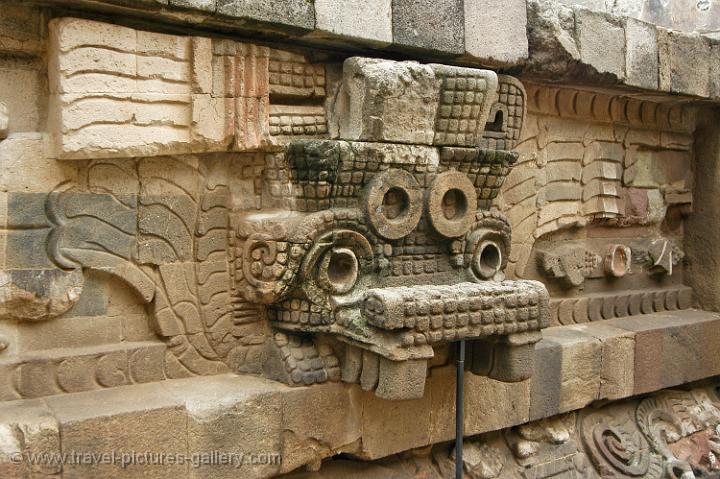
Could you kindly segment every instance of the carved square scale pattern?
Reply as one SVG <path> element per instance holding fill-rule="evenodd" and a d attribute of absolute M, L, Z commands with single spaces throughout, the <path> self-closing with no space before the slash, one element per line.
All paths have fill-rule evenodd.
<path fill-rule="evenodd" d="M 477 145 L 485 127 L 482 111 L 486 98 L 488 85 L 484 77 L 461 71 L 456 71 L 452 73 L 445 73 L 443 78 L 438 111 L 436 120 L 434 144 L 466 146 L 472 146 Z"/>

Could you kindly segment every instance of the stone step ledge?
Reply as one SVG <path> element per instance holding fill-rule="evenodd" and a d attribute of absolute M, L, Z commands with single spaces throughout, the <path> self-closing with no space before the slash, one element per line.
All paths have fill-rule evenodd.
<path fill-rule="evenodd" d="M 214 452 L 242 453 L 249 462 L 240 469 L 242 477 L 272 477 L 344 452 L 364 459 L 376 459 L 405 450 L 451 440 L 454 434 L 454 366 L 431 368 L 424 399 L 409 401 L 385 401 L 355 386 L 337 383 L 297 388 L 251 376 L 224 375 L 172 380 L 0 403 L 0 477 L 24 477 L 28 464 L 12 464 L 13 453 L 104 454 L 160 453 L 208 456 Z M 511 384 L 466 374 L 466 436 L 475 435 L 582 408 L 598 400 L 613 400 L 667 388 L 720 374 L 720 315 L 696 310 L 685 310 L 550 328 L 536 348 L 536 370 L 532 380 Z M 165 466 L 103 464 L 93 465 L 66 463 L 61 471 L 67 477 L 126 477 L 145 474 L 151 477 L 237 477 L 238 469 L 231 465 Z M 45 466 L 43 471 L 57 474 L 59 465 Z"/>

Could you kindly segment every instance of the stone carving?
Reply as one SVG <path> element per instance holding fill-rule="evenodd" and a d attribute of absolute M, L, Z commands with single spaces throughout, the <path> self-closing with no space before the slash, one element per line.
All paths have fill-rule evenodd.
<path fill-rule="evenodd" d="M 390 400 L 422 397 L 427 367 L 436 345 L 463 338 L 484 340 L 472 347 L 492 360 L 492 367 L 478 365 L 474 370 L 508 382 L 525 380 L 532 373 L 532 350 L 548 320 L 548 295 L 540 282 L 503 280 L 510 246 L 510 228 L 502 214 L 489 210 L 517 156 L 510 151 L 477 146 L 511 147 L 517 141 L 525 109 L 524 91 L 518 81 L 501 76 L 486 70 L 352 58 L 345 62 L 344 78 L 333 112 L 340 125 L 340 140 L 301 140 L 296 137 L 321 137 L 327 133 L 321 102 L 325 94 L 325 68 L 308 63 L 302 56 L 224 40 L 165 36 L 73 19 L 60 19 L 53 28 L 58 114 L 71 122 L 78 110 L 69 103 L 94 101 L 93 81 L 111 89 L 112 101 L 130 101 L 131 125 L 102 118 L 63 131 L 58 144 L 68 155 L 127 156 L 142 151 L 154 155 L 171 152 L 264 149 L 243 165 L 240 181 L 251 195 L 237 212 L 232 214 L 228 164 L 222 157 L 158 157 L 115 163 L 96 159 L 87 166 L 87 182 L 65 183 L 49 195 L 46 208 L 52 228 L 47 247 L 51 259 L 64 270 L 95 269 L 122 277 L 153 310 L 155 330 L 167 342 L 166 376 L 218 373 L 227 370 L 261 372 L 294 385 L 340 380 L 340 365 L 329 338 L 341 339 L 347 360 L 362 350 L 360 367 L 343 364 L 344 376 Z M 182 94 L 190 109 L 171 116 L 177 120 L 192 114 L 192 123 L 170 126 L 189 138 L 149 147 L 145 133 L 169 125 L 154 117 L 142 126 L 134 89 L 147 84 L 177 89 L 157 92 L 161 102 Z M 113 54 L 127 61 L 132 71 L 120 72 L 118 62 L 88 70 L 72 58 L 90 58 L 99 29 L 108 34 L 96 47 L 114 41 Z M 109 125 L 119 130 L 151 127 L 130 139 L 142 147 L 109 139 L 115 150 L 86 142 Z M 143 74 L 139 66 L 154 67 L 169 62 L 187 76 L 164 77 L 174 70 Z M 205 122 L 195 106 L 204 101 L 219 122 Z M 399 87 L 416 91 L 416 102 L 392 97 Z M 102 172 L 114 170 L 125 182 L 107 182 Z M 412 123 L 401 122 L 405 107 L 412 109 Z M 276 331 L 271 338 L 264 327 L 266 317 Z M 280 137 L 290 142 L 286 149 L 273 144 Z M 365 110 L 384 104 L 374 117 Z M 489 109 L 499 112 L 488 127 Z M 254 215 L 260 207 L 276 213 Z"/>
<path fill-rule="evenodd" d="M 579 422 L 580 434 L 584 448 L 596 469 L 602 477 L 638 478 L 659 479 L 663 476 L 663 458 L 648 448 L 649 444 L 638 427 L 630 410 L 626 409 L 614 408 L 611 413 L 605 411 L 591 412 L 581 415 Z"/>
<path fill-rule="evenodd" d="M 538 258 L 544 271 L 549 277 L 557 280 L 568 288 L 581 286 L 584 282 L 586 277 L 590 275 L 600 264 L 601 258 L 595 254 L 578 245 L 565 245 L 552 250 L 539 252 Z"/>
<path fill-rule="evenodd" d="M 322 136 L 328 133 L 322 102 L 325 95 L 325 66 L 308 64 L 303 56 L 250 44 L 227 40 L 159 34 L 109 24 L 69 18 L 51 21 L 51 115 L 56 118 L 55 133 L 57 156 L 63 158 L 91 158 L 128 157 L 227 151 L 251 151 L 270 147 L 276 142 L 275 135 L 282 141 L 295 136 Z M 309 103 L 293 101 L 287 104 L 287 98 L 308 99 Z M 271 105 L 270 96 L 276 96 L 277 104 Z"/>
<path fill-rule="evenodd" d="M 551 300 L 550 305 L 551 324 L 560 324 L 564 325 L 646 314 L 658 312 L 689 309 L 693 306 L 693 290 L 688 287 L 683 286 L 662 289 L 650 290 L 627 291 L 622 293 L 594 294 L 585 295 L 573 298 Z"/>
<path fill-rule="evenodd" d="M 345 61 L 343 82 L 336 101 L 335 114 L 339 122 L 339 138 L 347 140 L 352 140 L 456 146 L 480 146 L 490 111 L 497 100 L 498 77 L 493 71 L 437 65 L 423 65 L 413 62 L 399 62 L 355 57 Z M 508 96 L 509 80 L 505 85 L 505 101 L 495 107 L 496 112 L 502 104 L 506 110 L 510 105 L 514 114 L 524 114 L 524 103 L 516 102 L 516 98 L 524 98 L 519 89 Z M 500 114 L 499 134 L 504 138 L 507 128 L 523 124 L 514 117 L 506 122 Z"/>
<path fill-rule="evenodd" d="M 249 350 L 264 348 L 265 338 L 255 323 L 261 319 L 256 313 L 250 325 L 242 314 L 233 314 L 228 212 L 229 192 L 225 182 L 227 164 L 212 159 L 201 162 L 192 157 L 139 160 L 136 164 L 115 163 L 99 160 L 90 164 L 86 172 L 90 191 L 84 191 L 77 185 L 65 184 L 49 195 L 47 202 L 48 217 L 53 226 L 48 242 L 48 253 L 55 263 L 66 270 L 93 269 L 114 274 L 128 283 L 146 303 L 153 302 L 155 332 L 167 340 L 169 352 L 167 356 L 168 376 L 217 373 L 230 368 L 241 371 L 248 367 Z M 110 174 L 114 176 L 112 183 L 106 184 Z"/>
<path fill-rule="evenodd" d="M 645 266 L 649 274 L 659 276 L 669 276 L 673 274 L 673 267 L 679 264 L 684 256 L 683 252 L 673 241 L 669 241 L 665 239 L 655 239 L 637 248 L 636 256 L 636 260 Z"/>
<path fill-rule="evenodd" d="M 518 143 L 519 160 L 508 177 L 498 204 L 515 230 L 523 233 L 515 235 L 508 271 L 512 275 L 525 278 L 528 266 L 534 267 L 533 248 L 536 241 L 552 238 L 556 235 L 598 226 L 656 225 L 683 213 L 670 207 L 677 200 L 685 212 L 692 196 L 692 182 L 688 181 L 691 161 L 693 117 L 689 109 L 674 104 L 642 100 L 593 91 L 552 87 L 530 84 L 527 96 L 528 116 L 525 121 L 524 135 Z M 687 192 L 684 198 L 674 192 Z M 678 219 L 672 223 L 677 229 Z"/>
<path fill-rule="evenodd" d="M 604 257 L 603 262 L 604 269 L 607 275 L 611 277 L 620 278 L 629 273 L 632 260 L 632 253 L 630 248 L 624 245 L 616 244 L 608 246 L 607 252 Z"/>
<path fill-rule="evenodd" d="M 159 381 L 166 378 L 164 365 L 166 350 L 165 344 L 150 342 L 130 342 L 117 345 L 82 348 L 69 351 L 62 349 L 28 355 L 19 362 L 13 365 L 3 379 L 1 400 L 10 400 L 21 398 L 31 398 L 114 387 L 125 385 Z"/>
<path fill-rule="evenodd" d="M 313 333 L 317 339 L 329 333 L 347 343 L 343 368 L 343 380 L 356 383 L 384 398 L 405 399 L 422 396 L 427 366 L 435 345 L 463 338 L 489 338 L 482 346 L 490 351 L 494 366 L 484 373 L 508 381 L 521 381 L 531 374 L 532 347 L 540 338 L 538 331 L 546 325 L 547 295 L 543 286 L 534 282 L 502 281 L 510 243 L 510 228 L 501 214 L 488 210 L 516 157 L 509 151 L 429 145 L 476 145 L 481 142 L 489 108 L 496 100 L 496 77 L 489 71 L 354 58 L 345 61 L 344 79 L 335 107 L 341 140 L 291 141 L 284 156 L 267 155 L 263 189 L 276 206 L 294 214 L 241 215 L 236 218 L 237 249 L 236 276 L 239 294 L 248 303 L 266 304 L 272 327 L 290 334 Z M 505 78 L 504 84 L 516 88 L 498 100 L 513 117 L 495 133 L 514 135 L 508 128 L 522 125 L 523 97 L 517 84 Z M 403 87 L 407 92 L 401 103 L 393 96 Z M 405 120 L 403 115 L 413 115 L 412 131 Z"/>

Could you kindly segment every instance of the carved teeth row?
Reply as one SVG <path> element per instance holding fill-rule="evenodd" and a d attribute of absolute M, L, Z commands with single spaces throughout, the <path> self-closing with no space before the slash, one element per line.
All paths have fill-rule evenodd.
<path fill-rule="evenodd" d="M 525 322 L 496 324 L 492 324 L 478 327 L 465 327 L 437 330 L 422 332 L 417 331 L 413 332 L 406 332 L 402 334 L 401 341 L 404 346 L 408 346 L 429 344 L 447 341 L 453 341 L 465 338 L 473 338 L 512 334 L 539 330 L 541 322 L 536 319 Z"/>
<path fill-rule="evenodd" d="M 452 286 L 425 286 L 376 289 L 367 293 L 363 309 L 363 314 L 370 324 L 385 329 L 396 329 L 407 328 L 422 332 L 433 330 L 454 330 L 470 325 L 471 329 L 481 333 L 485 325 L 492 325 L 493 334 L 502 334 L 498 330 L 497 325 L 516 325 L 509 328 L 520 327 L 526 329 L 521 324 L 546 321 L 548 298 L 544 288 L 535 282 L 504 282 L 502 283 L 463 283 Z"/>

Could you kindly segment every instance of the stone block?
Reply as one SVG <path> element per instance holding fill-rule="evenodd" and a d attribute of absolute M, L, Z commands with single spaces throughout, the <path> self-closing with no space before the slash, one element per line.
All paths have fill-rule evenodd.
<path fill-rule="evenodd" d="M 710 43 L 707 39 L 700 35 L 666 30 L 658 28 L 659 54 L 659 66 L 661 74 L 660 89 L 671 92 L 706 97 L 710 95 L 710 82 L 712 51 Z"/>
<path fill-rule="evenodd" d="M 569 329 L 576 330 L 593 337 L 601 342 L 602 366 L 599 399 L 606 399 L 613 400 L 633 396 L 634 384 L 634 364 L 635 348 L 634 333 L 623 329 L 607 325 L 601 321 L 590 324 L 569 325 Z"/>
<path fill-rule="evenodd" d="M 380 399 L 373 392 L 362 393 L 362 456 L 368 459 L 375 459 L 410 449 L 421 447 L 431 443 L 434 424 L 433 419 L 435 411 L 439 411 L 433 397 L 434 392 L 428 393 L 427 389 L 423 398 L 413 400 L 399 401 Z"/>
<path fill-rule="evenodd" d="M 169 5 L 173 6 L 214 13 L 217 8 L 217 0 L 169 0 Z"/>
<path fill-rule="evenodd" d="M 289 391 L 286 387 L 268 380 L 257 378 L 229 376 L 215 376 L 211 377 L 183 379 L 163 382 L 161 386 L 154 386 L 158 395 L 165 394 L 172 397 L 172 402 L 182 405 L 187 412 L 186 422 L 180 431 L 187 431 L 187 435 L 178 434 L 177 438 L 183 442 L 191 454 L 206 454 L 214 451 L 245 455 L 245 459 L 265 457 L 267 461 L 260 461 L 256 464 L 247 463 L 240 469 L 244 478 L 271 477 L 279 472 L 283 431 L 283 391 Z M 211 477 L 224 478 L 237 477 L 239 468 L 235 463 L 225 465 L 201 464 L 190 469 L 190 477 L 197 478 Z M 167 415 L 175 413 L 175 408 L 166 410 Z"/>
<path fill-rule="evenodd" d="M 352 453 L 358 450 L 363 434 L 363 397 L 370 394 L 363 394 L 358 388 L 338 383 L 328 383 L 308 388 L 293 388 L 283 391 L 283 407 L 282 462 L 281 473 L 288 472 L 305 464 L 313 464 L 327 457 L 342 453 Z"/>
<path fill-rule="evenodd" d="M 43 47 L 44 22 L 41 19 L 41 10 L 36 8 L 31 8 L 25 5 L 21 5 L 7 4 L 0 14 L 0 51 L 7 53 L 34 54 L 41 54 Z"/>
<path fill-rule="evenodd" d="M 315 14 L 312 2 L 305 0 L 218 0 L 217 11 L 220 15 L 271 24 L 275 26 L 295 32 L 312 30 L 315 26 Z"/>
<path fill-rule="evenodd" d="M 64 464 L 63 477 L 88 477 L 89 473 L 96 477 L 117 477 L 121 474 L 126 477 L 185 477 L 188 464 L 149 465 L 122 455 L 135 453 L 141 456 L 148 454 L 184 455 L 188 458 L 188 421 L 183 402 L 156 384 L 150 384 L 50 397 L 45 400 L 57 420 L 62 437 L 61 453 L 75 452 L 100 455 L 104 454 L 120 456 L 118 463 L 103 463 L 91 467 L 86 464 Z"/>
<path fill-rule="evenodd" d="M 339 37 L 361 43 L 376 46 L 385 46 L 392 43 L 392 0 L 315 0 L 316 32 L 312 35 Z"/>
<path fill-rule="evenodd" d="M 488 1 L 464 1 L 465 36 L 465 49 L 467 54 L 478 59 L 484 63 L 504 66 L 515 65 L 528 58 L 527 25 L 527 6 L 525 0 L 490 0 Z"/>
<path fill-rule="evenodd" d="M 657 188 L 663 186 L 672 186 L 684 188 L 690 187 L 692 183 L 690 166 L 692 161 L 692 154 L 687 151 L 665 149 L 661 150 L 630 147 L 627 152 L 625 160 L 626 166 L 623 176 L 623 184 L 637 188 Z"/>
<path fill-rule="evenodd" d="M 44 134 L 36 133 L 14 133 L 0 143 L 0 164 L 4 165 L 0 173 L 0 190 L 4 191 L 30 193 L 35 192 L 46 193 L 56 185 L 64 181 L 76 179 L 76 172 L 73 166 L 61 163 L 51 158 L 48 138 Z"/>
<path fill-rule="evenodd" d="M 12 401 L 0 404 L 0 475 L 10 478 L 43 477 L 62 473 L 62 466 L 57 463 L 34 461 L 28 460 L 33 456 L 59 454 L 61 450 L 59 425 L 48 408 L 41 400 L 30 400 L 26 401 Z"/>
<path fill-rule="evenodd" d="M 628 85 L 657 91 L 659 85 L 658 70 L 658 56 L 657 31 L 654 25 L 630 18 L 627 18 L 624 24 L 626 45 L 626 81 Z"/>
<path fill-rule="evenodd" d="M 439 83 L 431 67 L 413 62 L 398 62 L 367 58 L 353 57 L 345 61 L 343 83 L 335 104 L 335 117 L 339 119 L 339 139 L 352 140 L 428 144 L 433 143 L 435 117 L 438 106 L 439 94 Z"/>
<path fill-rule="evenodd" d="M 543 330 L 543 340 L 536 345 L 535 370 L 531 380 L 530 421 L 581 408 L 598 399 L 601 385 L 602 361 L 601 342 L 585 333 L 560 327 Z"/>
<path fill-rule="evenodd" d="M 631 317 L 612 320 L 606 323 L 635 333 L 634 385 L 634 394 L 640 394 L 678 385 L 720 374 L 720 357 L 717 353 L 720 342 L 720 316 L 714 313 L 687 310 L 678 312 L 654 313 L 651 322 L 648 317 Z"/>
<path fill-rule="evenodd" d="M 393 24 L 393 41 L 395 46 L 427 50 L 440 53 L 462 55 L 465 50 L 465 34 L 464 9 L 462 0 L 440 0 L 429 2 L 422 0 L 393 0 L 392 4 Z"/>
<path fill-rule="evenodd" d="M 613 75 L 622 81 L 625 77 L 625 34 L 623 28 L 612 21 L 610 16 L 580 8 L 576 8 L 575 15 L 579 52 L 581 61 L 601 73 L 607 73 Z"/>
<path fill-rule="evenodd" d="M 514 383 L 506 383 L 467 372 L 465 372 L 465 435 L 469 436 L 527 422 L 529 417 L 530 399 L 530 380 Z M 432 402 L 431 429 L 430 443 L 449 441 L 454 437 L 455 385 L 455 367 L 432 368 L 428 386 Z"/>
<path fill-rule="evenodd" d="M 7 269 L 0 272 L 0 319 L 9 319 L 25 321 L 37 321 L 50 319 L 58 316 L 69 310 L 79 300 L 83 285 L 84 279 L 80 270 L 68 272 L 56 268 L 44 269 Z M 12 235 L 9 245 L 13 250 L 7 253 L 13 257 L 7 262 L 12 263 L 23 259 L 12 251 L 22 251 L 26 254 L 38 254 L 38 244 L 32 244 L 33 248 L 28 248 L 27 238 Z"/>
<path fill-rule="evenodd" d="M 18 342 L 23 351 L 33 351 L 56 348 L 79 348 L 114 343 L 122 341 L 122 322 L 120 317 L 77 317 L 67 314 L 52 321 L 28 323 L 24 322 L 18 324 Z"/>
<path fill-rule="evenodd" d="M 67 159 L 149 156 L 197 152 L 225 151 L 229 149 L 254 150 L 269 143 L 269 119 L 268 48 L 230 41 L 146 32 L 87 20 L 60 18 L 50 22 L 51 39 L 49 51 L 50 111 L 55 157 Z"/>

